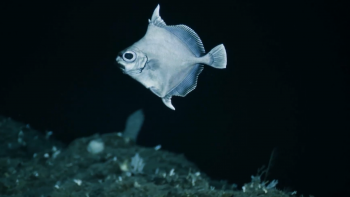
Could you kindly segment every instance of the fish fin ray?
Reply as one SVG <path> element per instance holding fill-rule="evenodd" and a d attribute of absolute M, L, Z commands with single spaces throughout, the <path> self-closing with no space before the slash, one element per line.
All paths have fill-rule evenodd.
<path fill-rule="evenodd" d="M 196 32 L 189 27 L 185 25 L 176 25 L 172 26 L 166 26 L 162 27 L 164 28 L 171 33 L 181 40 L 191 51 L 196 57 L 200 57 L 204 55 L 205 54 L 205 50 L 202 42 Z"/>
<path fill-rule="evenodd" d="M 227 62 L 227 57 L 225 48 L 223 44 L 221 44 L 215 47 L 210 51 L 208 53 L 211 57 L 211 63 L 207 64 L 210 66 L 218 69 L 222 69 L 226 68 Z"/>
<path fill-rule="evenodd" d="M 204 68 L 203 65 L 199 64 L 196 64 L 194 67 L 181 83 L 178 85 L 167 94 L 167 95 L 172 96 L 178 96 L 185 97 L 185 96 L 196 88 L 199 74 L 201 73 Z"/>

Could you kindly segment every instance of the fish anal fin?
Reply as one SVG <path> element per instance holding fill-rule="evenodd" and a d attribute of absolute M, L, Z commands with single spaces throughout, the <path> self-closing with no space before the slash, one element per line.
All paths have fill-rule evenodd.
<path fill-rule="evenodd" d="M 200 64 L 196 64 L 192 69 L 187 75 L 181 83 L 179 84 L 167 94 L 168 98 L 170 96 L 177 96 L 184 97 L 190 92 L 196 88 L 197 84 L 198 77 L 199 75 L 202 71 L 204 67 Z"/>
<path fill-rule="evenodd" d="M 175 110 L 175 109 L 171 102 L 171 97 L 163 97 L 162 100 L 165 105 L 169 108 L 173 110 Z"/>

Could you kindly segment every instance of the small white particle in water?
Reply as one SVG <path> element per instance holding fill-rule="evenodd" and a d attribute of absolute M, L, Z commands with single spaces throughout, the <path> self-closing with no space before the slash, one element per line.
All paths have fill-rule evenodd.
<path fill-rule="evenodd" d="M 47 131 L 45 138 L 48 139 L 49 139 L 49 137 L 54 133 L 51 131 Z"/>
<path fill-rule="evenodd" d="M 57 149 L 54 145 L 52 148 L 53 153 L 54 152 L 58 150 Z"/>
<path fill-rule="evenodd" d="M 171 169 L 169 173 L 169 176 L 171 176 L 175 175 L 174 170 L 175 169 Z"/>
<path fill-rule="evenodd" d="M 87 151 L 91 153 L 92 154 L 96 154 L 101 153 L 104 149 L 104 142 L 100 139 L 96 139 L 98 140 L 93 140 L 89 142 L 87 149 Z"/>
<path fill-rule="evenodd" d="M 157 150 L 161 149 L 161 145 L 157 145 L 157 146 L 153 148 L 156 150 Z"/>
<path fill-rule="evenodd" d="M 34 171 L 33 174 L 35 177 L 38 177 L 39 175 L 37 171 Z"/>
<path fill-rule="evenodd" d="M 142 186 L 137 182 L 135 180 L 134 185 L 134 187 L 138 187 L 137 188 Z"/>
<path fill-rule="evenodd" d="M 60 150 L 58 150 L 54 152 L 52 156 L 54 160 L 60 153 Z"/>
<path fill-rule="evenodd" d="M 83 182 L 79 179 L 73 179 L 73 180 L 79 187 L 82 183 Z"/>

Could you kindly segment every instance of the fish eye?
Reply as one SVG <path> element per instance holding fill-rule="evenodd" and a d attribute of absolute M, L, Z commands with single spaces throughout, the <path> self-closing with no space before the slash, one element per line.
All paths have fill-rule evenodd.
<path fill-rule="evenodd" d="M 135 61 L 136 57 L 136 53 L 132 51 L 126 51 L 123 55 L 123 57 L 124 61 L 128 62 L 132 62 Z"/>

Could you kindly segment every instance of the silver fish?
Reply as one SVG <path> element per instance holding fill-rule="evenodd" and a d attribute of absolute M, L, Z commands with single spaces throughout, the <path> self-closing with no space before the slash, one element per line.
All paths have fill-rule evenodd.
<path fill-rule="evenodd" d="M 163 103 L 172 110 L 176 110 L 171 102 L 172 96 L 179 96 L 183 97 L 196 88 L 198 75 L 203 71 L 203 64 L 220 69 L 226 68 L 227 60 L 225 46 L 221 44 L 213 48 L 210 52 L 206 54 L 202 43 L 198 35 L 190 28 L 184 25 L 168 26 L 162 19 L 159 14 L 159 4 L 154 11 L 149 23 L 145 36 L 141 39 L 129 47 L 119 53 L 116 60 L 124 74 L 129 75 L 155 94 L 162 99 Z"/>

